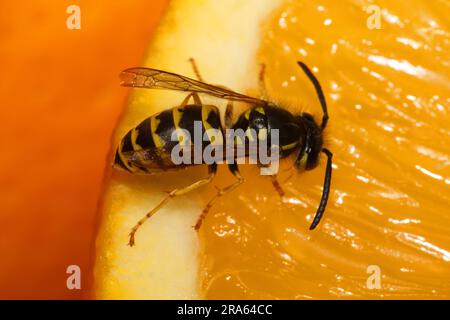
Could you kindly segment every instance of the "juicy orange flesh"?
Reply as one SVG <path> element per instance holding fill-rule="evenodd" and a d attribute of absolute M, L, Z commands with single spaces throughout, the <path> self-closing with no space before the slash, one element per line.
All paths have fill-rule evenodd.
<path fill-rule="evenodd" d="M 257 167 L 242 166 L 242 173 L 247 182 L 237 190 L 221 198 L 212 209 L 200 231 L 203 253 L 200 272 L 202 293 L 205 298 L 312 298 L 362 297 L 409 298 L 448 298 L 450 294 L 450 132 L 449 96 L 450 51 L 448 3 L 424 1 L 377 1 L 381 11 L 381 29 L 369 29 L 366 23 L 371 14 L 364 11 L 367 1 L 288 1 L 276 12 L 264 28 L 265 35 L 260 50 L 260 60 L 266 64 L 266 81 L 270 97 L 297 112 L 308 111 L 320 119 L 321 110 L 311 84 L 295 63 L 300 59 L 313 68 L 323 87 L 328 103 L 330 119 L 326 132 L 326 145 L 334 154 L 332 190 L 324 219 L 315 231 L 307 230 L 320 200 L 325 166 L 324 156 L 315 170 L 295 174 L 283 187 L 287 194 L 288 202 L 283 204 L 266 177 L 260 176 Z M 381 287 L 372 288 L 367 284 L 373 264 L 380 269 Z M 233 178 L 222 170 L 213 184 L 224 186 L 232 182 Z M 280 171 L 280 181 L 288 179 L 291 163 L 287 160 Z M 214 194 L 209 187 L 203 196 L 207 198 Z"/>

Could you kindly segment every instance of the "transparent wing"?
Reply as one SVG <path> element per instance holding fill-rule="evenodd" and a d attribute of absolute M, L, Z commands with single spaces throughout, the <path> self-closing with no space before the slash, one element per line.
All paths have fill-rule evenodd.
<path fill-rule="evenodd" d="M 128 162 L 136 164 L 147 161 L 154 161 L 160 157 L 156 155 L 158 154 L 156 149 L 139 149 L 141 150 L 123 151 L 122 150 L 122 155 Z"/>
<path fill-rule="evenodd" d="M 157 149 L 141 149 L 139 150 L 135 150 L 122 152 L 122 155 L 128 162 L 138 166 L 148 163 L 159 162 L 157 161 L 161 159 Z M 224 146 L 222 150 L 223 154 L 223 160 L 226 161 L 231 161 L 231 160 L 243 157 L 251 157 L 257 160 L 258 156 L 258 147 L 253 144 L 246 144 L 245 146 L 233 144 L 230 148 L 232 148 L 235 150 L 232 152 L 226 149 L 228 148 Z M 190 146 L 191 150 L 190 153 L 193 157 L 195 151 L 194 150 L 194 145 Z"/>
<path fill-rule="evenodd" d="M 121 85 L 128 87 L 148 88 L 153 89 L 163 89 L 201 93 L 228 100 L 245 102 L 256 105 L 263 105 L 268 103 L 266 101 L 251 97 L 220 87 L 208 84 L 186 77 L 177 74 L 150 68 L 141 68 L 130 68 L 122 71 L 120 75 Z"/>

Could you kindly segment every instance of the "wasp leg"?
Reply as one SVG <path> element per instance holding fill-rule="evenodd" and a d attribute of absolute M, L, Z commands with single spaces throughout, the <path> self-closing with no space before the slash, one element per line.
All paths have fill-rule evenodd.
<path fill-rule="evenodd" d="M 225 114 L 225 124 L 226 128 L 230 128 L 232 125 L 233 106 L 233 102 L 232 101 L 228 101 Z M 194 73 L 199 81 L 205 82 L 200 74 L 200 73 L 194 58 L 190 57 L 192 58 L 189 58 L 189 62 L 191 63 Z M 196 104 L 201 104 L 200 101 L 199 97 L 197 93 L 192 93 L 194 100 Z M 219 87 L 230 90 L 226 87 L 221 85 L 216 85 Z M 196 98 L 199 100 L 195 100 Z"/>
<path fill-rule="evenodd" d="M 233 190 L 238 187 L 238 186 L 244 182 L 244 178 L 241 177 L 237 164 L 233 163 L 235 164 L 232 164 L 228 165 L 229 169 L 232 173 L 238 180 L 234 183 L 222 189 L 218 189 L 218 193 L 209 201 L 203 210 L 194 227 L 197 232 L 199 230 L 201 226 L 203 221 L 206 217 L 214 203 L 218 198 Z"/>
<path fill-rule="evenodd" d="M 283 181 L 283 184 L 286 184 L 294 175 L 294 169 L 289 169 L 290 173 L 288 177 Z"/>
<path fill-rule="evenodd" d="M 193 98 L 195 104 L 200 105 L 202 105 L 202 103 L 198 94 L 199 93 L 193 92 L 189 94 L 188 94 L 182 102 L 179 107 L 180 108 L 184 108 L 188 103 L 191 97 L 192 98 Z"/>
<path fill-rule="evenodd" d="M 285 192 L 281 186 L 281 185 L 277 179 L 277 177 L 276 175 L 272 175 L 270 176 L 272 184 L 279 195 L 282 201 L 284 200 Z"/>
<path fill-rule="evenodd" d="M 225 127 L 227 128 L 231 128 L 233 124 L 232 122 L 233 114 L 233 103 L 232 101 L 228 101 L 226 108 L 224 119 L 225 121 Z"/>
<path fill-rule="evenodd" d="M 260 95 L 263 100 L 267 100 L 267 92 L 265 82 L 265 64 L 261 64 L 261 67 L 259 75 L 259 85 Z"/>
<path fill-rule="evenodd" d="M 225 127 L 227 128 L 231 128 L 232 124 L 233 108 L 233 103 L 232 101 L 228 101 L 225 114 Z M 194 73 L 199 81 L 204 82 L 204 81 L 200 73 L 194 58 L 190 57 L 192 58 L 189 58 L 189 62 L 191 63 Z M 193 92 L 187 98 L 185 106 L 191 95 L 193 97 L 196 104 L 201 105 L 200 99 L 197 93 Z M 219 87 L 230 90 L 230 89 L 220 85 L 216 85 Z"/>
<path fill-rule="evenodd" d="M 191 63 L 194 73 L 199 81 L 204 82 L 203 79 L 200 74 L 199 70 L 195 61 L 193 57 L 189 58 L 189 62 Z"/>
<path fill-rule="evenodd" d="M 175 189 L 169 192 L 165 198 L 142 218 L 138 221 L 132 229 L 129 235 L 129 242 L 128 244 L 131 248 L 135 243 L 135 235 L 138 229 L 142 226 L 144 222 L 150 218 L 160 209 L 172 198 L 187 193 L 191 191 L 207 184 L 211 182 L 215 175 L 217 171 L 217 164 L 213 164 L 208 167 L 208 177 L 200 180 L 190 185 L 183 188 Z"/>

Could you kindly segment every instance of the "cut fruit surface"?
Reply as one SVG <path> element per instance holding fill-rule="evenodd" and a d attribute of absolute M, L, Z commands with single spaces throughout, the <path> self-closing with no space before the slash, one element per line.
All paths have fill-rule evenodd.
<path fill-rule="evenodd" d="M 130 249 L 127 245 L 129 231 L 136 222 L 164 197 L 164 191 L 186 185 L 206 174 L 206 170 L 202 168 L 159 176 L 135 176 L 114 171 L 106 191 L 102 213 L 103 219 L 97 243 L 96 282 L 96 297 L 101 298 L 141 298 L 158 299 L 171 298 L 178 299 L 199 297 L 198 285 L 199 247 L 197 234 L 192 227 L 202 209 L 202 201 L 197 192 L 175 199 L 143 226 L 136 236 L 136 246 Z M 256 87 L 258 69 L 257 52 L 261 38 L 261 24 L 280 2 L 276 1 L 201 1 L 171 1 L 164 18 L 149 48 L 143 65 L 194 77 L 193 71 L 188 61 L 189 57 L 194 57 L 205 81 L 224 85 L 238 91 L 245 92 Z M 129 100 L 126 112 L 117 129 L 114 139 L 115 147 L 126 132 L 145 118 L 157 112 L 180 104 L 185 95 L 170 92 L 143 89 L 134 91 Z"/>
<path fill-rule="evenodd" d="M 320 118 L 320 108 L 311 84 L 295 63 L 300 60 L 310 66 L 322 84 L 329 104 L 330 121 L 326 131 L 326 146 L 335 153 L 332 192 L 324 219 L 316 231 L 308 230 L 322 191 L 324 161 L 313 171 L 295 174 L 283 184 L 288 200 L 282 203 L 267 178 L 259 175 L 258 168 L 246 165 L 240 168 L 247 183 L 217 202 L 197 235 L 192 228 L 203 207 L 216 190 L 210 186 L 175 199 L 142 227 L 137 234 L 135 248 L 127 247 L 127 236 L 132 226 L 165 195 L 163 191 L 186 185 L 206 174 L 206 167 L 158 176 L 135 176 L 114 171 L 104 197 L 103 220 L 97 243 L 96 294 L 98 298 L 207 298 L 211 299 L 394 298 L 448 298 L 450 294 L 450 210 L 450 154 L 448 125 L 449 121 L 449 19 L 441 14 L 449 9 L 448 2 L 411 1 L 403 4 L 383 1 L 367 12 L 368 1 L 202 1 L 172 1 L 148 51 L 144 65 L 195 77 L 187 58 L 194 57 L 205 81 L 226 86 L 240 92 L 257 96 L 259 63 L 265 63 L 269 98 L 293 112 L 309 111 Z M 150 115 L 179 104 L 185 95 L 166 91 L 136 89 L 131 95 L 126 112 L 117 129 L 114 139 L 115 146 L 128 130 Z M 220 169 L 214 185 L 226 187 L 232 180 L 231 175 Z M 369 27 L 369 18 L 379 9 L 380 29 Z M 284 161 L 279 180 L 287 180 L 291 163 Z"/>
<path fill-rule="evenodd" d="M 320 198 L 326 159 L 315 170 L 295 175 L 283 185 L 290 200 L 287 204 L 281 202 L 268 181 L 258 176 L 256 169 L 243 175 L 253 181 L 217 205 L 201 231 L 204 248 L 201 284 L 204 298 L 302 299 L 306 298 L 448 298 L 450 294 L 450 155 L 448 124 L 450 120 L 449 69 L 450 53 L 449 18 L 440 14 L 449 10 L 449 2 L 410 1 L 406 3 L 379 0 L 368 12 L 369 1 L 286 1 L 270 19 L 261 45 L 259 61 L 265 63 L 270 98 L 283 102 L 292 110 L 312 112 L 320 120 L 320 108 L 311 84 L 294 62 L 301 59 L 312 68 L 323 86 L 328 103 L 330 119 L 326 132 L 326 145 L 334 154 L 332 193 L 323 221 L 315 231 L 308 230 Z M 368 28 L 374 17 L 378 9 L 380 16 L 380 29 Z"/>

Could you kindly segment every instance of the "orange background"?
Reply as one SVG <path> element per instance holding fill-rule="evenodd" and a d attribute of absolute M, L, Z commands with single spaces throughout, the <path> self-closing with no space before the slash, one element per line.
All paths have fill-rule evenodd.
<path fill-rule="evenodd" d="M 61 299 L 84 298 L 88 296 L 91 273 L 90 263 L 93 246 L 97 206 L 112 131 L 122 109 L 127 91 L 118 85 L 118 74 L 122 69 L 139 64 L 149 38 L 168 0 L 102 1 L 40 1 L 29 2 L 3 2 L 0 6 L 0 59 L 2 67 L 0 86 L 0 145 L 2 150 L 0 160 L 0 298 L 54 298 Z M 80 265 L 82 273 L 82 290 L 67 290 L 66 285 L 66 267 L 72 264 Z M 66 29 L 66 7 L 75 3 L 81 7 L 81 30 Z"/>

